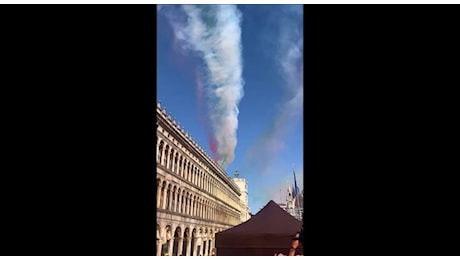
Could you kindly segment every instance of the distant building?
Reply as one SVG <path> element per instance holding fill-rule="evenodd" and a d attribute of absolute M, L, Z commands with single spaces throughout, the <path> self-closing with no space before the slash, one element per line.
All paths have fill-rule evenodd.
<path fill-rule="evenodd" d="M 286 203 L 278 203 L 279 206 L 293 216 L 299 220 L 303 221 L 304 206 L 303 199 L 303 195 L 304 191 L 302 190 L 298 195 L 294 197 L 292 191 L 292 187 L 293 186 L 289 185 L 287 190 L 288 192 L 286 198 Z"/>
<path fill-rule="evenodd" d="M 216 163 L 209 156 L 179 125 L 158 103 L 156 110 L 157 123 L 156 128 L 156 152 L 157 156 L 156 177 L 157 210 L 156 227 L 156 255 L 183 256 L 196 256 L 200 255 L 207 256 L 215 253 L 215 233 L 222 231 L 239 224 L 247 220 L 248 210 L 247 196 L 248 192 L 246 180 L 239 178 L 232 180 L 222 168 Z"/>
<path fill-rule="evenodd" d="M 237 185 L 239 188 L 241 192 L 240 198 L 241 202 L 241 206 L 243 209 L 240 216 L 241 218 L 241 222 L 244 222 L 250 219 L 250 211 L 248 201 L 248 185 L 246 179 L 242 178 L 239 178 L 238 170 L 235 174 L 235 178 L 233 178 L 233 180 Z"/>
<path fill-rule="evenodd" d="M 287 210 L 287 204 L 285 203 L 278 203 L 278 204 L 283 210 Z"/>

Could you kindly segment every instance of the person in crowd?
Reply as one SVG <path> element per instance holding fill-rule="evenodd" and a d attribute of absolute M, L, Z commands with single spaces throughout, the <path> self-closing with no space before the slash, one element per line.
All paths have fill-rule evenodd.
<path fill-rule="evenodd" d="M 296 251 L 299 245 L 302 245 L 303 248 L 303 238 L 304 240 L 303 226 L 295 235 L 293 239 L 292 238 L 291 246 L 289 251 L 288 256 L 294 256 L 296 255 Z M 276 256 L 285 256 L 284 254 L 280 253 L 276 254 L 274 255 Z"/>

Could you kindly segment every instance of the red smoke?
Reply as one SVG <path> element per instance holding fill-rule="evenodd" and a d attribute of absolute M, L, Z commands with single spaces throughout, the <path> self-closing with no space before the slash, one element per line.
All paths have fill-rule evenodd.
<path fill-rule="evenodd" d="M 212 157 L 213 157 L 216 162 L 219 158 L 216 158 L 217 154 L 217 143 L 211 133 L 208 132 L 208 139 L 212 155 Z"/>

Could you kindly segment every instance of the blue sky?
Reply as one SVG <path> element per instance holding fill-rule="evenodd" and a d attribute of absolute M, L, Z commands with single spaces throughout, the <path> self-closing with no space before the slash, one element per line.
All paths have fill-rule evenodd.
<path fill-rule="evenodd" d="M 280 202 L 285 200 L 287 185 L 293 183 L 292 165 L 295 167 L 298 186 L 302 189 L 303 181 L 303 23 L 302 6 L 292 5 L 252 5 L 198 6 L 160 5 L 158 9 L 157 36 L 157 97 L 171 114 L 206 151 L 220 163 L 231 177 L 237 169 L 242 177 L 247 179 L 249 190 L 249 205 L 254 214 L 271 199 Z"/>

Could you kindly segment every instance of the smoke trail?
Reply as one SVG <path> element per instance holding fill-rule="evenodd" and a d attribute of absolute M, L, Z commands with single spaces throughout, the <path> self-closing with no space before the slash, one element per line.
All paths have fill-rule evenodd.
<path fill-rule="evenodd" d="M 217 146 L 216 141 L 214 137 L 206 111 L 202 104 L 205 103 L 204 96 L 204 87 L 202 81 L 202 77 L 200 73 L 197 69 L 195 81 L 196 79 L 197 95 L 197 99 L 199 118 L 205 129 L 207 134 L 208 140 L 210 147 L 212 159 L 216 161 L 218 160 L 217 151 Z"/>
<path fill-rule="evenodd" d="M 285 89 L 284 90 L 286 97 L 278 113 L 271 124 L 265 132 L 250 148 L 247 155 L 249 160 L 253 163 L 258 163 L 262 168 L 259 172 L 264 173 L 270 166 L 267 162 L 274 161 L 279 153 L 284 147 L 283 139 L 294 124 L 297 124 L 302 115 L 303 109 L 303 14 L 302 5 L 282 5 L 275 9 L 267 9 L 266 15 L 266 19 L 277 25 L 277 30 L 273 27 L 261 29 L 265 31 L 265 41 L 273 41 L 274 35 L 277 41 L 275 55 L 276 62 L 279 72 L 285 83 Z"/>
<path fill-rule="evenodd" d="M 188 5 L 182 5 L 179 10 L 185 15 L 185 19 L 178 14 L 177 9 L 168 12 L 164 6 L 159 9 L 168 16 L 176 36 L 183 44 L 184 49 L 191 50 L 201 58 L 205 65 L 206 79 L 205 92 L 209 101 L 209 115 L 216 144 L 217 156 L 224 168 L 234 160 L 234 152 L 237 142 L 238 114 L 239 114 L 238 105 L 243 95 L 242 63 L 241 28 L 241 15 L 236 6 L 232 5 L 206 5 L 202 6 Z M 211 150 L 213 146 L 211 141 Z"/>

